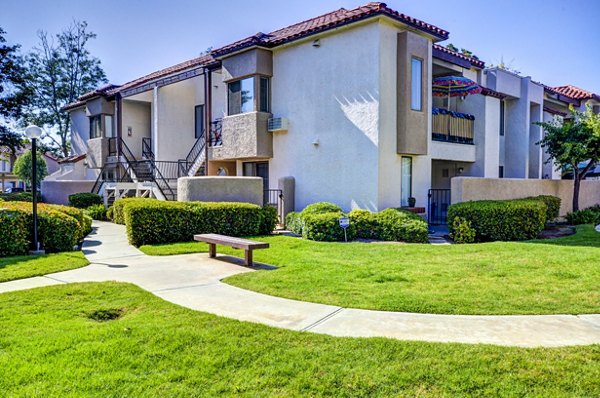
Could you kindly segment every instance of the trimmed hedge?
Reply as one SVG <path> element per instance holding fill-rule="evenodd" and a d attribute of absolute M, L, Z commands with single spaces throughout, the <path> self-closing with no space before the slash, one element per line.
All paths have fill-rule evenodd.
<path fill-rule="evenodd" d="M 519 199 L 517 200 L 493 201 L 489 200 L 464 202 L 451 205 L 448 209 L 447 218 L 449 222 L 449 229 L 451 234 L 455 233 L 452 221 L 457 217 L 470 222 L 472 228 L 476 231 L 475 242 L 492 241 L 513 241 L 535 239 L 543 229 L 546 221 L 547 207 L 543 201 L 536 199 Z"/>
<path fill-rule="evenodd" d="M 118 212 L 123 214 L 130 243 L 136 246 L 147 244 L 155 244 L 191 241 L 194 234 L 213 233 L 235 236 L 246 236 L 259 235 L 276 222 L 276 214 L 270 210 L 266 210 L 256 205 L 247 203 L 217 202 L 172 202 L 137 198 L 133 200 L 126 199 L 117 201 L 115 205 L 119 202 L 127 201 L 114 208 L 115 219 Z"/>
<path fill-rule="evenodd" d="M 380 229 L 379 224 L 377 218 L 377 214 L 367 210 L 359 209 L 354 209 L 349 214 L 351 224 L 355 227 L 357 236 L 358 238 L 367 239 L 380 239 Z"/>
<path fill-rule="evenodd" d="M 93 205 L 103 204 L 103 200 L 101 196 L 97 194 L 89 192 L 82 192 L 80 193 L 76 193 L 68 196 L 69 207 L 70 206 L 78 208 L 85 209 Z"/>
<path fill-rule="evenodd" d="M 75 245 L 81 240 L 88 229 L 91 230 L 91 219 L 85 217 L 80 210 L 65 206 L 41 204 L 38 207 L 38 239 L 42 247 L 47 253 L 72 251 Z M 19 202 L 6 202 L 1 206 L 5 209 L 26 213 L 27 223 L 25 230 L 28 242 L 23 253 L 26 253 L 29 246 L 29 242 L 33 242 L 33 222 L 31 205 Z"/>
<path fill-rule="evenodd" d="M 125 225 L 125 217 L 123 211 L 126 205 L 134 203 L 141 203 L 158 202 L 158 199 L 146 198 L 137 198 L 124 198 L 116 200 L 111 207 L 108 214 L 110 217 L 110 212 L 112 212 L 112 221 L 117 224 Z"/>
<path fill-rule="evenodd" d="M 0 257 L 27 254 L 29 246 L 28 235 L 29 237 L 28 227 L 30 216 L 26 211 L 17 209 L 13 210 L 4 208 L 0 208 Z"/>
<path fill-rule="evenodd" d="M 278 217 L 277 209 L 272 206 L 266 205 L 262 207 L 261 216 L 261 221 L 259 231 L 259 235 L 270 235 L 275 229 L 277 223 Z"/>
<path fill-rule="evenodd" d="M 408 211 L 391 208 L 382 211 L 376 214 L 376 220 L 379 227 L 379 239 L 387 241 L 400 241 L 412 243 L 428 243 L 428 226 L 424 219 L 417 215 Z"/>
<path fill-rule="evenodd" d="M 314 214 L 335 213 L 342 213 L 342 209 L 337 205 L 333 203 L 329 202 L 316 202 L 305 207 L 302 211 L 302 215 Z"/>
<path fill-rule="evenodd" d="M 30 192 L 16 192 L 12 193 L 8 193 L 0 194 L 0 199 L 7 202 L 11 201 L 32 202 L 33 200 L 33 194 Z M 42 201 L 41 200 L 41 194 L 40 196 L 38 192 L 38 202 Z"/>
<path fill-rule="evenodd" d="M 561 199 L 557 197 L 549 195 L 540 195 L 538 196 L 525 198 L 524 200 L 538 200 L 543 202 L 547 206 L 546 213 L 546 222 L 550 222 L 555 220 L 559 217 L 559 213 L 561 204 Z"/>

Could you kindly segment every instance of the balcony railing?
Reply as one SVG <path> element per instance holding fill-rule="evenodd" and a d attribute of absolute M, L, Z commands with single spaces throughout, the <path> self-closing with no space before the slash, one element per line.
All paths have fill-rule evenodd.
<path fill-rule="evenodd" d="M 458 112 L 448 111 L 444 109 L 433 108 L 432 113 L 432 140 L 439 141 L 466 144 L 473 144 L 474 130 L 474 124 L 475 116 Z"/>

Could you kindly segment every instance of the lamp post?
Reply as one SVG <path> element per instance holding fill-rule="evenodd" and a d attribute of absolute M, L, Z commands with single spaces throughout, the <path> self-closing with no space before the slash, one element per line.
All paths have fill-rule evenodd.
<path fill-rule="evenodd" d="M 37 140 L 42 136 L 42 130 L 39 126 L 31 125 L 25 129 L 25 134 L 32 142 L 31 152 L 32 156 L 32 176 L 31 180 L 33 199 L 32 204 L 33 208 L 32 212 L 33 218 L 33 249 L 29 254 L 42 254 L 45 252 L 39 249 L 38 237 L 37 208 Z"/>

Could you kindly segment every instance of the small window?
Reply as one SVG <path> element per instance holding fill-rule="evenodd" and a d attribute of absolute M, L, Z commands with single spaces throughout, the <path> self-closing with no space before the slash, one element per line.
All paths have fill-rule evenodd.
<path fill-rule="evenodd" d="M 504 166 L 499 166 L 499 178 L 504 178 Z"/>
<path fill-rule="evenodd" d="M 105 115 L 104 117 L 105 129 L 105 137 L 111 138 L 114 137 L 113 122 L 113 116 L 109 115 Z"/>
<path fill-rule="evenodd" d="M 259 111 L 264 112 L 270 112 L 269 101 L 269 78 L 265 77 L 260 77 L 260 104 Z"/>
<path fill-rule="evenodd" d="M 202 137 L 204 132 L 204 105 L 197 105 L 199 106 L 195 106 L 195 138 L 197 139 Z"/>
<path fill-rule="evenodd" d="M 417 111 L 422 111 L 422 60 L 418 58 L 413 57 L 411 63 L 411 109 Z"/>
<path fill-rule="evenodd" d="M 503 100 L 501 100 L 500 103 L 500 136 L 504 136 L 505 134 L 505 105 Z"/>
<path fill-rule="evenodd" d="M 254 111 L 254 77 L 248 78 L 232 82 L 228 84 L 228 114 L 232 115 Z"/>
<path fill-rule="evenodd" d="M 91 116 L 90 119 L 90 139 L 98 138 L 102 137 L 101 120 L 101 115 L 97 115 L 95 116 Z"/>

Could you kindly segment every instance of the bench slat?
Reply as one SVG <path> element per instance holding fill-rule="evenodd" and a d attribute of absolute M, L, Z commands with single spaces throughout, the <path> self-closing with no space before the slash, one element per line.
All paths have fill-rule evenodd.
<path fill-rule="evenodd" d="M 208 243 L 224 245 L 234 248 L 247 250 L 256 249 L 269 248 L 269 243 L 261 242 L 240 238 L 216 234 L 198 234 L 194 236 L 194 240 Z"/>

